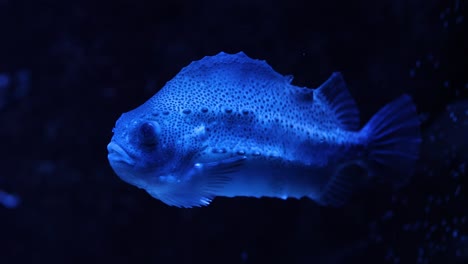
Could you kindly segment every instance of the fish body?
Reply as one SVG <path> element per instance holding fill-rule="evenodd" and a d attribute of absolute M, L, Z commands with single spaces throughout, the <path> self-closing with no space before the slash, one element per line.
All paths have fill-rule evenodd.
<path fill-rule="evenodd" d="M 264 61 L 251 59 L 242 52 L 235 54 L 220 53 L 214 56 L 208 56 L 185 67 L 157 93 L 145 103 L 120 117 L 114 129 L 114 135 L 108 146 L 108 159 L 116 174 L 125 181 L 145 190 L 154 197 L 169 205 L 188 207 L 208 205 L 215 196 L 236 197 L 234 196 L 293 198 L 308 197 L 323 205 L 341 205 L 347 200 L 358 184 L 377 174 L 390 170 L 396 173 L 390 181 L 398 184 L 408 178 L 419 153 L 419 123 L 415 108 L 409 96 L 405 95 L 386 106 L 371 119 L 367 125 L 360 129 L 359 112 L 355 103 L 348 91 L 340 73 L 333 73 L 329 79 L 316 89 L 297 87 L 291 83 L 292 77 L 278 74 Z M 353 172 L 357 167 L 362 173 Z"/>

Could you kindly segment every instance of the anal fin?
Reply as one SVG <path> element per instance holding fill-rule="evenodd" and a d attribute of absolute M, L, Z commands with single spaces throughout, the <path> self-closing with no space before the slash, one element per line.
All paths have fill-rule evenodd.
<path fill-rule="evenodd" d="M 317 201 L 320 205 L 325 206 L 339 207 L 344 205 L 351 197 L 355 190 L 362 186 L 366 181 L 368 177 L 367 171 L 365 169 L 361 164 L 353 163 L 348 164 L 344 165 L 337 169 L 330 179 L 323 188 L 322 193 L 318 201 Z"/>

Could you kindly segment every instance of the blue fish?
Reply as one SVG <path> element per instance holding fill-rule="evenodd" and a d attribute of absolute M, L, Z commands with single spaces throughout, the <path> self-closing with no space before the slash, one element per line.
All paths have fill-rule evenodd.
<path fill-rule="evenodd" d="M 404 95 L 385 106 L 360 130 L 359 110 L 347 89 L 341 74 L 336 72 L 318 88 L 314 89 L 298 87 L 291 84 L 293 78 L 276 73 L 265 61 L 251 59 L 243 53 L 227 54 L 222 52 L 214 56 L 208 56 L 185 67 L 157 93 L 141 106 L 122 115 L 116 122 L 112 139 L 108 146 L 108 157 L 111 167 L 122 180 L 145 190 L 152 196 L 169 205 L 188 208 L 209 205 L 215 196 L 233 197 L 240 196 L 255 197 L 298 198 L 307 197 L 324 206 L 340 206 L 347 201 L 358 186 L 377 176 L 397 185 L 406 181 L 411 175 L 419 155 L 420 137 L 420 125 L 415 106 L 408 95 Z"/>

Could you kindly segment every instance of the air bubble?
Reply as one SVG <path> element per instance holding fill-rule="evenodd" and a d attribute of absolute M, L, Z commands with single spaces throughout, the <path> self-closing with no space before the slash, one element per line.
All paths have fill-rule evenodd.
<path fill-rule="evenodd" d="M 382 220 L 385 220 L 383 221 L 391 219 L 393 216 L 393 211 L 390 210 L 386 212 L 382 218 Z"/>
<path fill-rule="evenodd" d="M 443 219 L 441 223 L 442 226 L 445 226 L 447 223 L 446 219 Z"/>
<path fill-rule="evenodd" d="M 5 207 L 11 209 L 11 208 L 15 208 L 19 205 L 20 201 L 20 199 L 18 196 L 10 194 L 0 190 L 0 204 L 1 204 Z"/>
<path fill-rule="evenodd" d="M 10 77 L 8 75 L 4 74 L 0 74 L 0 89 L 4 89 L 8 88 L 8 87 L 10 83 Z"/>
<path fill-rule="evenodd" d="M 454 112 L 451 112 L 449 116 L 450 118 L 454 123 L 458 121 L 458 119 L 455 114 Z"/>

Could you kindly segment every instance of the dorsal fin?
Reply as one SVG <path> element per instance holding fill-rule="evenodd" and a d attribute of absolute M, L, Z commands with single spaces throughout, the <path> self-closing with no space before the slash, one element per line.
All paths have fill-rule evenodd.
<path fill-rule="evenodd" d="M 358 130 L 360 126 L 359 112 L 357 108 L 356 104 L 354 100 L 347 89 L 346 85 L 342 76 L 340 72 L 335 72 L 315 91 L 319 94 L 323 96 L 334 113 L 342 128 L 348 130 Z"/>
<path fill-rule="evenodd" d="M 290 75 L 284 76 L 278 73 L 264 60 L 253 59 L 247 56 L 244 52 L 239 52 L 234 54 L 230 54 L 223 52 L 221 52 L 213 56 L 206 56 L 198 61 L 194 61 L 180 71 L 176 78 L 180 77 L 185 78 L 187 77 L 198 78 L 205 80 L 213 77 L 219 78 L 220 73 L 222 78 L 242 78 L 240 79 L 251 78 L 259 82 L 268 81 L 283 81 L 290 84 L 293 78 Z"/>

